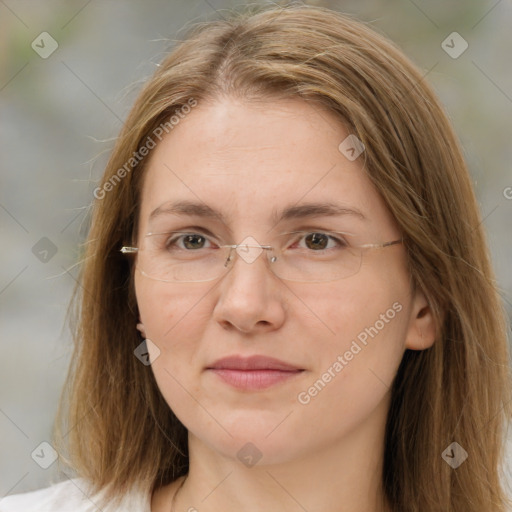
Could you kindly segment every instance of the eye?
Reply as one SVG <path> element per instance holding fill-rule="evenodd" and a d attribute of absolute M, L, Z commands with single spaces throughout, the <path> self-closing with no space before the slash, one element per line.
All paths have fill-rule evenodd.
<path fill-rule="evenodd" d="M 183 250 L 189 251 L 193 251 L 205 248 L 205 244 L 210 243 L 207 237 L 199 233 L 172 233 L 169 235 L 174 235 L 168 237 L 165 242 L 165 249 L 170 250 L 177 248 Z"/>
<path fill-rule="evenodd" d="M 299 241 L 304 243 L 300 244 L 299 247 L 309 249 L 316 252 L 336 248 L 343 248 L 348 247 L 349 243 L 341 237 L 322 232 L 313 232 L 307 233 L 305 231 Z"/>

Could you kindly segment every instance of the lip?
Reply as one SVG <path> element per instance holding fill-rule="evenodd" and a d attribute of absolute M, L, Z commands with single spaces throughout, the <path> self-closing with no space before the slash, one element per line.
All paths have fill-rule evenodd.
<path fill-rule="evenodd" d="M 260 390 L 268 388 L 291 379 L 302 373 L 304 369 L 274 358 L 260 355 L 250 356 L 251 357 L 232 356 L 219 359 L 205 369 L 215 374 L 228 384 L 236 388 L 246 390 Z"/>
<path fill-rule="evenodd" d="M 230 356 L 217 360 L 206 368 L 209 369 L 246 370 L 252 371 L 257 370 L 295 371 L 303 370 L 302 369 L 293 365 L 272 357 L 260 355 L 255 355 L 250 357 L 234 356 Z"/>

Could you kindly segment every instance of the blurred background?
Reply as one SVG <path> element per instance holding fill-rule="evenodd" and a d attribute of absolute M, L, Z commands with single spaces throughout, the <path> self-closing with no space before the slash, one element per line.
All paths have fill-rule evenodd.
<path fill-rule="evenodd" d="M 0 0 L 0 226 L 1 232 L 0 275 L 0 497 L 45 486 L 58 476 L 50 445 L 52 426 L 72 347 L 71 334 L 65 315 L 77 274 L 76 263 L 89 225 L 88 209 L 111 148 L 140 86 L 151 74 L 174 40 L 179 40 L 190 23 L 226 16 L 228 9 L 244 7 L 242 2 L 214 0 L 139 1 L 131 0 L 84 0 L 60 1 Z M 504 304 L 510 318 L 512 314 L 511 232 L 512 204 L 511 142 L 512 90 L 512 2 L 505 0 L 343 0 L 303 2 L 353 14 L 393 40 L 420 66 L 442 100 L 462 142 L 476 190 Z"/>

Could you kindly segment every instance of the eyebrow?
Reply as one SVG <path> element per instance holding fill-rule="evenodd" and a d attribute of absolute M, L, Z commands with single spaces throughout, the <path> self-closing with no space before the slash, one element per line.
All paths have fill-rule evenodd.
<path fill-rule="evenodd" d="M 359 210 L 353 207 L 344 206 L 329 202 L 311 202 L 298 205 L 291 205 L 286 207 L 279 213 L 274 210 L 271 216 L 271 221 L 275 226 L 280 222 L 295 219 L 299 219 L 324 216 L 334 217 L 347 215 L 355 217 L 365 221 L 369 219 Z M 221 212 L 214 209 L 204 203 L 200 203 L 187 200 L 180 200 L 180 201 L 169 203 L 164 203 L 151 212 L 149 216 L 150 221 L 162 215 L 172 215 L 195 216 L 205 218 L 216 218 L 227 226 L 227 219 Z"/>

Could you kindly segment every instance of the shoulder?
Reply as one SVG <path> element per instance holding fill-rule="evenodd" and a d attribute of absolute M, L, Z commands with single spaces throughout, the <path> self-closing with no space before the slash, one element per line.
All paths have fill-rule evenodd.
<path fill-rule="evenodd" d="M 0 501 L 0 512 L 122 512 L 150 512 L 150 497 L 135 493 L 125 498 L 122 504 L 114 508 L 108 507 L 100 508 L 98 497 L 90 493 L 86 482 L 81 479 L 70 479 L 54 484 L 46 488 L 30 492 L 3 497 Z"/>
<path fill-rule="evenodd" d="M 39 511 L 44 512 L 52 510 L 56 512 L 73 509 L 76 512 L 88 511 L 86 500 L 86 494 L 82 493 L 83 483 L 79 480 L 68 480 L 63 482 L 55 484 L 43 489 L 5 497 L 0 500 L 0 512 L 24 512 Z"/>

